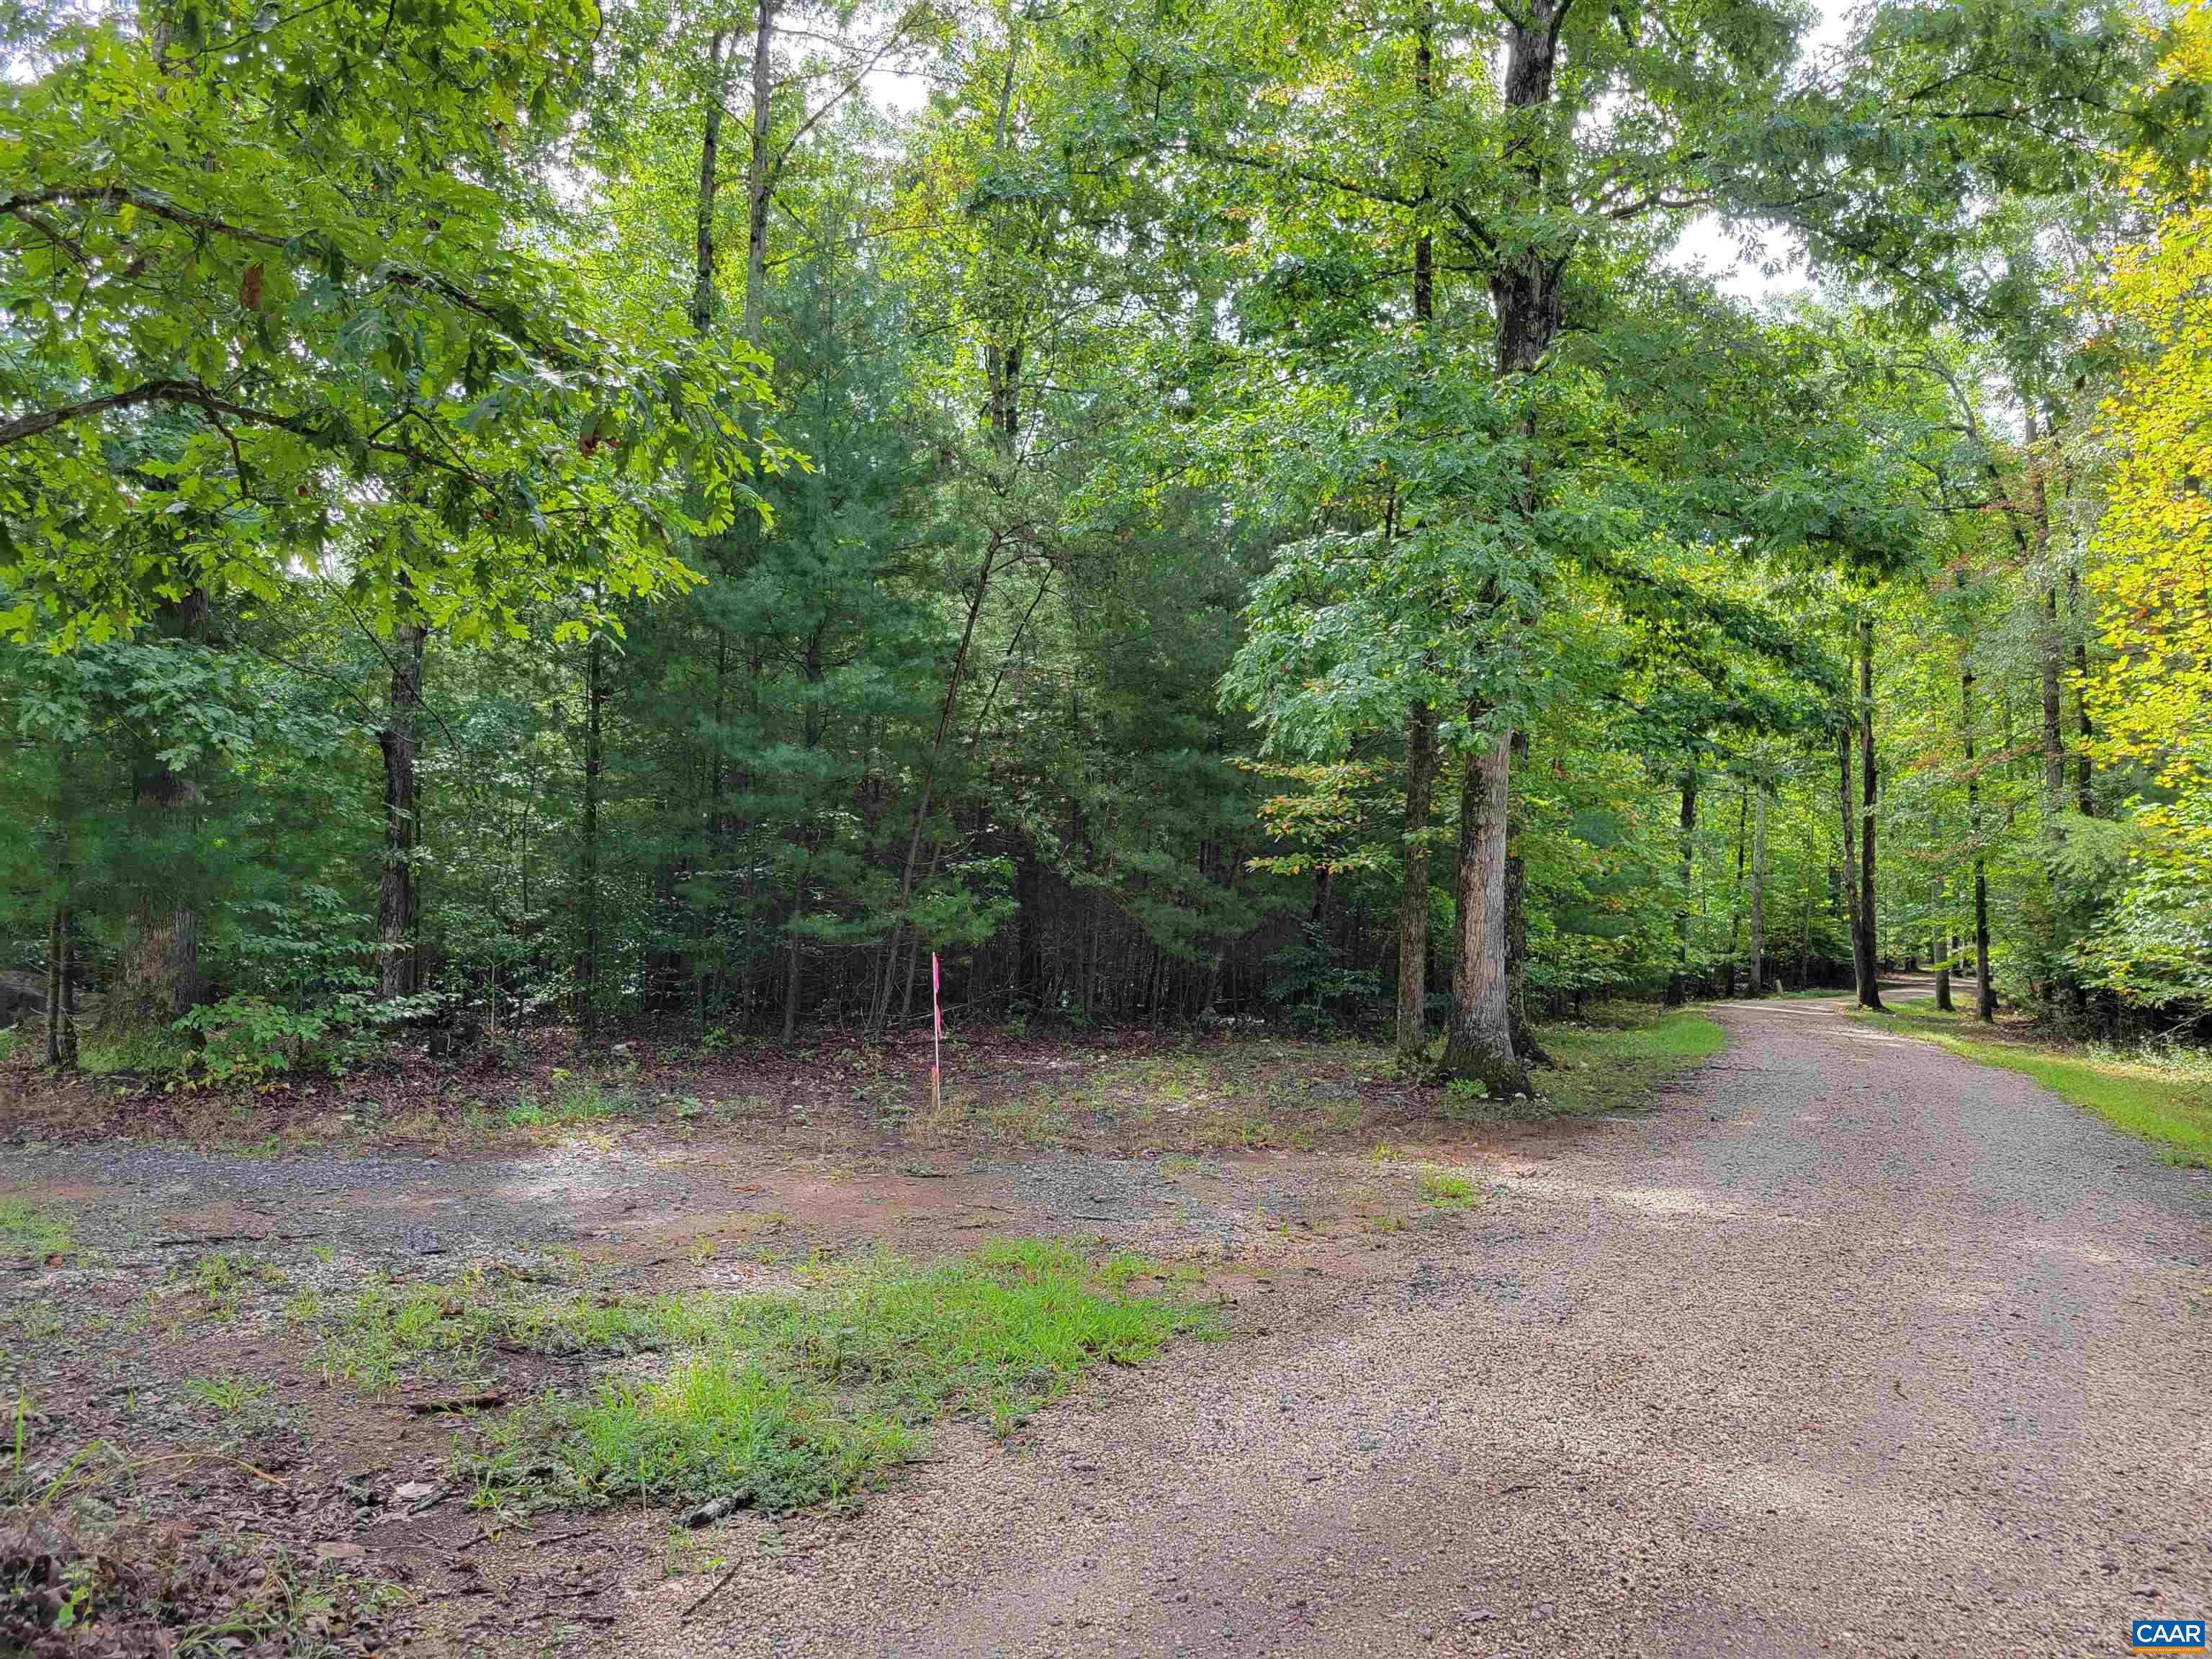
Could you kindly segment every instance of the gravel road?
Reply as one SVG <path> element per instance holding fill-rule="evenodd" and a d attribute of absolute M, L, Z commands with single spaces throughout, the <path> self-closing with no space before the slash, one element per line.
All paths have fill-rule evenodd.
<path fill-rule="evenodd" d="M 2212 1185 L 2014 1076 L 1850 1022 L 1832 1006 L 1780 1002 L 1720 1009 L 1731 1043 L 1687 1096 L 1545 1159 L 1509 1160 L 1472 1225 L 1397 1263 L 1389 1278 L 1285 1310 L 1269 1333 L 1199 1349 L 1078 1395 L 1010 1448 L 917 1470 L 856 1517 L 803 1521 L 771 1536 L 732 1534 L 737 1577 L 688 1622 L 696 1580 L 633 1598 L 605 1650 L 726 1654 L 996 1655 L 1900 1654 L 2124 1652 L 2130 1615 L 2212 1613 Z"/>

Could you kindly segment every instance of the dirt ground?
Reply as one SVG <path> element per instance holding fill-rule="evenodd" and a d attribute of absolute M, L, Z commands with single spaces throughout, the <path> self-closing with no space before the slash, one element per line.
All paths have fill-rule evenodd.
<path fill-rule="evenodd" d="M 478 1504 L 455 1466 L 482 1421 L 448 1400 L 519 1402 L 618 1374 L 636 1358 L 492 1348 L 461 1377 L 436 1373 L 381 1389 L 334 1376 L 301 1309 L 424 1285 L 456 1285 L 459 1297 L 530 1288 L 603 1304 L 683 1292 L 783 1290 L 797 1263 L 884 1252 L 929 1261 L 1006 1237 L 1061 1237 L 1176 1268 L 1180 1295 L 1216 1309 L 1232 1342 L 1323 1322 L 1465 1218 L 1421 1191 L 1423 1173 L 1540 1163 L 1579 1130 L 1555 1121 L 1441 1120 L 1365 1046 L 1240 1040 L 1045 1044 L 1000 1035 L 966 1046 L 963 1090 L 943 1114 L 913 1109 L 911 1054 L 667 1059 L 634 1052 L 592 1079 L 619 1108 L 531 1126 L 465 1121 L 480 1102 L 558 1101 L 573 1079 L 551 1054 L 513 1068 L 411 1062 L 367 1078 L 246 1097 L 168 1093 L 118 1079 L 15 1084 L 0 1199 L 69 1222 L 67 1248 L 26 1254 L 0 1291 L 0 1382 L 21 1400 L 20 1496 L 61 1491 L 28 1535 L 0 1540 L 0 1574 L 22 1581 L 91 1547 L 59 1524 L 77 1498 L 121 1526 L 102 1567 L 169 1630 L 252 1651 L 561 1652 L 607 1628 L 640 1583 L 680 1585 L 729 1553 L 728 1526 L 690 1534 L 639 1508 L 523 1521 Z M 974 1425 L 939 1425 L 903 1485 L 944 1466 L 1017 1455 Z M 772 1550 L 855 1524 L 835 1512 L 757 1523 Z"/>
<path fill-rule="evenodd" d="M 2123 1651 L 2130 1613 L 2201 1613 L 2211 1595 L 2212 1177 L 2176 1168 L 2019 1078 L 1856 1024 L 1820 1003 L 1723 1008 L 1729 1050 L 1638 1111 L 1533 1123 L 1445 1121 L 1339 1054 L 1323 1087 L 1292 1064 L 1261 1097 L 1210 1098 L 1201 1074 L 1146 1052 L 1142 1105 L 1092 1085 L 1070 1143 L 1043 1146 L 850 1115 L 836 1126 L 706 1115 L 536 1130 L 472 1153 L 457 1135 L 224 1150 L 82 1137 L 83 1102 L 16 1125 L 1 1188 L 75 1218 L 71 1247 L 21 1261 L 0 1297 L 10 1382 L 23 1389 L 27 1489 L 46 1490 L 89 1445 L 123 1449 L 101 1500 L 139 1517 L 112 1553 L 228 1650 L 527 1654 L 1755 1654 Z M 1102 1367 L 1006 1438 L 955 1420 L 864 1504 L 683 1527 L 665 1506 L 513 1516 L 480 1504 L 454 1455 L 484 1420 L 428 1407 L 545 1392 L 652 1360 L 493 1346 L 471 1370 L 376 1390 L 329 1378 L 289 1308 L 394 1284 L 516 1285 L 606 1302 L 649 1291 L 775 1289 L 807 1258 L 887 1249 L 931 1259 L 1024 1233 L 1140 1252 L 1220 1312 L 1225 1340 L 1178 1343 L 1139 1368 Z M 1158 1125 L 1243 1121 L 1270 1145 L 1222 1146 Z M 1439 1203 L 1427 1183 L 1441 1170 L 1468 1182 L 1470 1202 Z M 71 1547 L 52 1535 L 8 1545 L 17 1561 Z"/>

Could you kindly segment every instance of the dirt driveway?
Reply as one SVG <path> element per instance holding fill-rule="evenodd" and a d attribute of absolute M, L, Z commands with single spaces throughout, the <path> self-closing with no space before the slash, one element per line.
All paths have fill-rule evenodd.
<path fill-rule="evenodd" d="M 1083 1396 L 996 1459 L 958 1460 L 902 1485 L 855 1520 L 781 1537 L 688 1624 L 685 1585 L 638 1598 L 609 1647 L 707 1654 L 1094 1655 L 2123 1653 L 2130 1615 L 2212 1611 L 2212 1187 L 2016 1077 L 1851 1023 L 1837 1007 L 1798 1002 L 1723 1008 L 1731 1044 L 1688 1103 L 1623 1124 L 1547 1163 L 1506 1167 L 1474 1225 L 1396 1262 L 1390 1277 L 1293 1323 Z"/>
<path fill-rule="evenodd" d="M 1852 1022 L 1834 1005 L 1774 1002 L 1720 1007 L 1729 1048 L 1649 1112 L 1548 1130 L 1355 1154 L 964 1160 L 942 1152 L 854 1160 L 708 1141 L 655 1152 L 580 1144 L 497 1159 L 203 1156 L 176 1146 L 104 1143 L 21 1157 L 15 1176 L 78 1208 L 99 1271 L 49 1264 L 12 1293 L 115 1315 L 50 1328 L 35 1364 L 55 1445 L 204 1429 L 183 1374 L 245 1366 L 289 1417 L 250 1469 L 215 1468 L 179 1503 L 299 1536 L 311 1553 L 375 1571 L 398 1596 L 356 1627 L 417 1653 L 975 1656 L 2124 1652 L 2130 1615 L 2212 1611 L 2212 1180 L 2172 1166 L 2021 1079 Z M 745 1288 L 764 1256 L 884 1243 L 925 1257 L 1019 1231 L 1062 1233 L 1207 1266 L 1231 1336 L 1095 1376 L 1006 1442 L 954 1425 L 859 1512 L 735 1517 L 689 1534 L 637 1506 L 500 1531 L 446 1492 L 447 1423 L 325 1387 L 281 1337 L 275 1304 L 311 1289 L 506 1260 L 527 1276 L 574 1258 L 598 1285 Z M 240 1236 L 273 1276 L 220 1323 L 167 1312 L 200 1294 L 174 1263 Z M 1471 1172 L 1481 1200 L 1446 1212 L 1422 1202 L 1413 1174 L 1425 1158 Z M 158 1352 L 127 1334 L 126 1304 L 171 1322 Z"/>

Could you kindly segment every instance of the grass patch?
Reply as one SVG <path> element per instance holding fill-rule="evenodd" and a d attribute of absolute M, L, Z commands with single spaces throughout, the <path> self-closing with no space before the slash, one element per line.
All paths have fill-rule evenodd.
<path fill-rule="evenodd" d="M 251 1408 L 264 1391 L 266 1384 L 249 1382 L 239 1376 L 193 1376 L 186 1378 L 181 1385 L 185 1392 L 202 1400 L 223 1416 L 238 1416 Z"/>
<path fill-rule="evenodd" d="M 1930 1040 L 1965 1058 L 2022 1073 L 2070 1102 L 2092 1111 L 2118 1129 L 2154 1144 L 2169 1164 L 2212 1168 L 2212 1069 L 2191 1057 L 2136 1054 L 2055 1045 L 2011 1036 L 1999 1038 L 1967 1035 L 1975 1029 L 1972 1014 L 1948 1013 L 1914 1001 L 1886 1012 L 1858 1011 L 1855 1017 L 1868 1024 Z"/>
<path fill-rule="evenodd" d="M 70 1255 L 76 1249 L 74 1218 L 66 1210 L 40 1205 L 20 1194 L 0 1195 L 0 1247 L 9 1255 L 37 1259 Z"/>
<path fill-rule="evenodd" d="M 190 1285 L 201 1299 L 203 1311 L 214 1319 L 227 1319 L 236 1312 L 247 1292 L 258 1284 L 282 1285 L 286 1277 L 283 1270 L 270 1263 L 258 1263 L 244 1253 L 216 1251 L 202 1255 L 192 1262 L 189 1270 Z"/>
<path fill-rule="evenodd" d="M 188 1074 L 198 1055 L 188 1039 L 162 1024 L 114 1032 L 94 1028 L 82 1034 L 77 1068 L 85 1075 L 97 1077 L 124 1073 L 154 1078 L 178 1078 Z"/>
<path fill-rule="evenodd" d="M 503 1112 L 501 1121 L 508 1127 L 571 1127 L 599 1124 L 647 1114 L 651 1109 L 626 1085 L 605 1083 L 592 1076 L 575 1077 L 556 1070 L 553 1074 L 553 1086 L 542 1100 L 534 1091 L 524 1090 Z"/>
<path fill-rule="evenodd" d="M 1654 1085 L 1720 1053 L 1726 1042 L 1723 1027 L 1703 1014 L 1689 1009 L 1663 1011 L 1631 1008 L 1602 1011 L 1588 1022 L 1547 1027 L 1538 1036 L 1555 1065 L 1533 1074 L 1545 1109 L 1559 1114 L 1591 1115 L 1637 1107 Z"/>
<path fill-rule="evenodd" d="M 1467 1176 L 1448 1170 L 1431 1166 L 1421 1169 L 1419 1176 L 1419 1190 L 1425 1200 L 1439 1209 L 1459 1210 L 1470 1207 L 1479 1201 L 1480 1195 L 1474 1182 Z"/>
<path fill-rule="evenodd" d="M 803 1291 L 790 1297 L 690 1297 L 649 1304 L 646 1323 L 684 1353 L 665 1377 L 605 1382 L 590 1396 L 509 1415 L 464 1462 L 484 1504 L 606 1504 L 626 1499 L 784 1510 L 848 1498 L 877 1484 L 909 1454 L 927 1424 L 954 1413 L 983 1419 L 1004 1434 L 1098 1362 L 1139 1364 L 1179 1333 L 1216 1330 L 1207 1311 L 1160 1296 L 1133 1294 L 1134 1281 L 1155 1274 L 1153 1265 L 1125 1255 L 1095 1262 L 1059 1241 L 1012 1240 L 932 1267 L 888 1256 L 810 1268 Z"/>

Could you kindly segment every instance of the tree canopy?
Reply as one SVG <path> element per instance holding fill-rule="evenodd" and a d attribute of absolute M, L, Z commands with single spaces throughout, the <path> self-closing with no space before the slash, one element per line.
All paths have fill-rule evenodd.
<path fill-rule="evenodd" d="M 195 1065 L 259 1028 L 279 1068 L 379 1023 L 565 1028 L 683 1021 L 702 1035 L 906 1020 L 933 955 L 953 1000 L 994 1017 L 1393 1029 L 1403 1059 L 1505 1095 L 1530 1089 L 1539 1018 L 1598 996 L 1873 981 L 1882 962 L 1939 963 L 2051 1018 L 2115 1030 L 2185 1025 L 2212 1002 L 2212 510 L 2205 502 L 2212 242 L 2200 121 L 2212 50 L 2202 6 L 2161 21 L 2103 0 L 1876 3 L 1832 25 L 1780 0 L 1207 0 L 1148 6 L 442 0 L 274 8 L 240 0 L 151 0 L 135 9 L 25 9 L 0 94 L 1 950 L 47 988 L 49 1058 L 69 1060 L 76 994 L 93 1051 Z"/>

